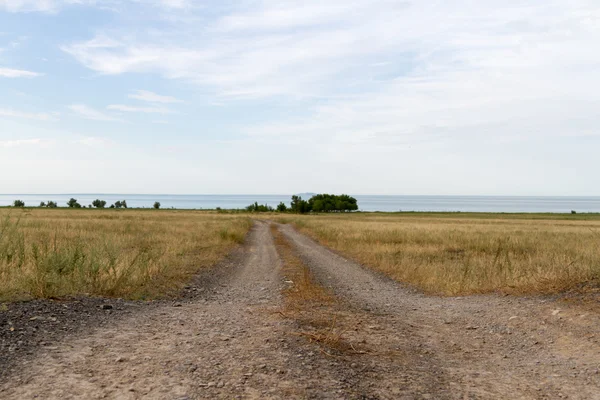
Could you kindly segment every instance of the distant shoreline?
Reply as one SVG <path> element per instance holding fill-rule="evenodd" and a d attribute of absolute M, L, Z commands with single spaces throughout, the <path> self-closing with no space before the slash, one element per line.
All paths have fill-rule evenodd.
<path fill-rule="evenodd" d="M 463 196 L 453 195 L 449 196 L 407 195 L 351 195 L 357 199 L 359 211 L 372 212 L 414 212 L 425 213 L 429 212 L 444 213 L 522 213 L 533 214 L 540 213 L 567 214 L 573 211 L 577 213 L 600 213 L 600 196 Z M 226 210 L 243 209 L 256 202 L 275 207 L 281 202 L 289 206 L 291 201 L 291 195 L 166 195 L 113 194 L 90 193 L 89 194 L 0 194 L 0 206 L 10 206 L 16 200 L 23 200 L 28 207 L 36 207 L 42 202 L 52 201 L 64 208 L 68 200 L 75 197 L 82 206 L 88 207 L 96 199 L 105 200 L 109 205 L 126 199 L 129 208 L 150 208 L 158 201 L 163 209 L 196 210 L 215 210 L 219 208 Z M 311 193 L 299 194 L 304 199 L 310 199 Z"/>

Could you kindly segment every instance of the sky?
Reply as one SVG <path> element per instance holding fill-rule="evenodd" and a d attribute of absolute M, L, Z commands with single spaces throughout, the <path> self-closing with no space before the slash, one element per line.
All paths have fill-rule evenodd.
<path fill-rule="evenodd" d="M 302 1 L 250 0 L 0 0 L 0 193 L 74 193 L 275 194 L 315 192 L 362 194 L 476 195 L 600 195 L 600 5 L 597 0 L 306 0 Z"/>

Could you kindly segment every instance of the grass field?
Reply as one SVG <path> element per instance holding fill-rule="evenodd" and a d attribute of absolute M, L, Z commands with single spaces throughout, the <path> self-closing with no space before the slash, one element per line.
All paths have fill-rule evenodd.
<path fill-rule="evenodd" d="M 62 209 L 0 209 L 0 301 L 25 299 L 61 297 L 80 294 L 111 296 L 130 298 L 152 298 L 166 295 L 180 287 L 196 272 L 219 261 L 235 246 L 242 242 L 251 224 L 250 218 L 242 215 L 225 215 L 203 212 L 162 210 L 158 211 Z"/>
<path fill-rule="evenodd" d="M 399 281 L 413 285 L 430 294 L 461 295 L 498 291 L 517 294 L 561 292 L 577 288 L 595 291 L 600 285 L 600 215 L 502 214 L 469 214 L 465 213 L 431 214 L 402 213 L 398 214 L 348 214 L 293 216 L 280 216 L 278 220 L 295 224 L 298 229 L 326 245 Z"/>

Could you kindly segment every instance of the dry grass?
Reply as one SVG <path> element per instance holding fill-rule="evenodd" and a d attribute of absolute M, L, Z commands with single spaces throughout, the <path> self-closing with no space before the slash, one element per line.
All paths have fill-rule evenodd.
<path fill-rule="evenodd" d="M 431 294 L 458 295 L 499 291 L 516 294 L 535 293 L 556 293 L 584 287 L 597 287 L 600 283 L 600 219 L 582 220 L 580 216 L 569 219 L 559 216 L 555 219 L 548 215 L 528 219 L 524 216 L 494 215 L 419 214 L 347 214 L 343 215 L 315 215 L 280 218 L 284 222 L 292 222 L 299 229 L 324 244 L 399 281 L 409 283 Z"/>
<path fill-rule="evenodd" d="M 290 286 L 284 292 L 284 305 L 282 313 L 285 317 L 296 321 L 301 329 L 296 334 L 321 345 L 325 348 L 324 353 L 331 356 L 338 354 L 353 353 L 363 354 L 343 336 L 352 325 L 348 311 L 343 309 L 334 296 L 317 282 L 307 266 L 299 259 L 290 245 L 279 231 L 272 224 L 271 228 L 278 252 L 284 263 L 284 274 Z"/>
<path fill-rule="evenodd" d="M 166 295 L 177 289 L 200 269 L 214 264 L 221 259 L 235 246 L 243 241 L 251 223 L 248 217 L 201 212 L 160 210 L 162 211 L 29 209 L 17 210 L 2 209 L 0 213 L 0 300 L 61 297 L 84 294 L 133 298 L 150 298 Z"/>

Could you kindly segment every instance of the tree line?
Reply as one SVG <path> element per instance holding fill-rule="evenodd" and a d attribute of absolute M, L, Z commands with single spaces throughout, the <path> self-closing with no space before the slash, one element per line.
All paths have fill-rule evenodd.
<path fill-rule="evenodd" d="M 358 210 L 357 199 L 348 195 L 318 194 L 313 196 L 308 200 L 304 200 L 301 196 L 293 195 L 289 206 L 283 202 L 279 203 L 276 208 L 268 205 L 263 205 L 256 202 L 246 207 L 246 211 L 251 212 L 288 212 L 302 214 L 313 212 L 319 213 L 340 212 L 350 212 Z M 107 208 L 118 209 L 123 208 L 127 209 L 128 207 L 126 200 L 117 201 L 109 206 L 105 200 L 95 199 L 87 208 L 93 208 L 102 209 Z M 85 208 L 75 198 L 71 198 L 66 204 L 68 208 Z M 39 203 L 39 207 L 52 208 L 58 207 L 57 203 L 53 201 L 48 201 Z M 25 202 L 21 200 L 15 200 L 12 207 L 25 207 Z M 160 209 L 161 205 L 160 202 L 154 202 L 153 209 Z M 217 208 L 218 212 L 221 209 Z"/>
<path fill-rule="evenodd" d="M 105 200 L 97 199 L 87 206 L 90 208 L 94 207 L 100 209 L 107 208 L 107 202 Z M 71 198 L 66 204 L 68 208 L 87 208 L 81 205 L 76 198 Z M 111 204 L 108 208 L 118 208 L 116 209 L 125 208 L 129 208 L 125 199 L 121 201 L 117 201 L 113 204 Z M 53 201 L 48 201 L 46 202 L 42 201 L 38 206 L 44 208 L 54 208 L 58 207 L 57 203 Z M 15 200 L 13 203 L 13 207 L 25 207 L 25 202 L 21 200 Z M 152 208 L 159 209 L 161 206 L 160 202 L 155 202 Z"/>
<path fill-rule="evenodd" d="M 268 205 L 262 205 L 257 202 L 246 207 L 246 210 L 250 212 L 272 212 L 272 211 L 297 213 L 301 214 L 313 212 L 349 212 L 358 210 L 358 204 L 356 198 L 344 194 L 340 195 L 326 194 L 318 194 L 311 197 L 308 201 L 297 195 L 292 196 L 291 202 L 289 207 L 281 201 L 275 209 Z"/>

